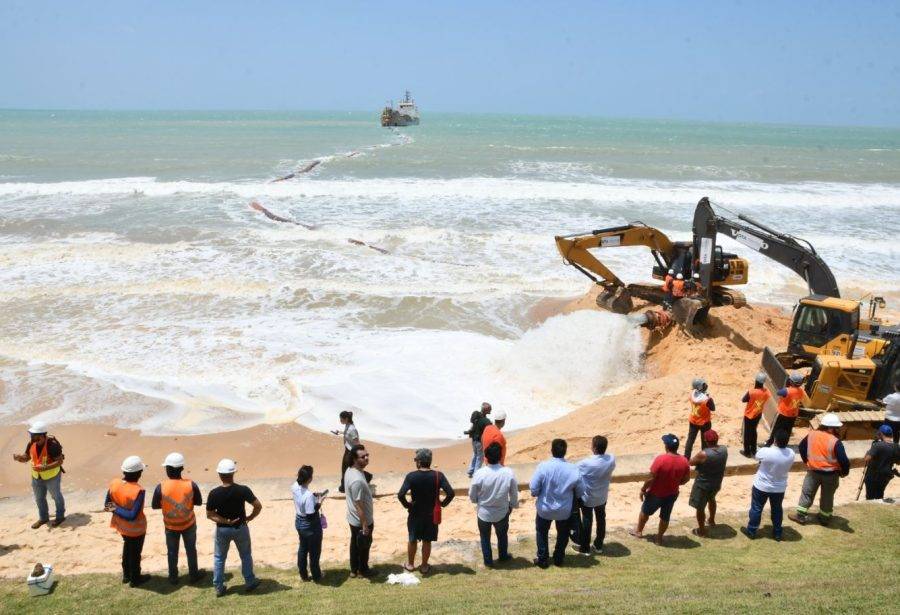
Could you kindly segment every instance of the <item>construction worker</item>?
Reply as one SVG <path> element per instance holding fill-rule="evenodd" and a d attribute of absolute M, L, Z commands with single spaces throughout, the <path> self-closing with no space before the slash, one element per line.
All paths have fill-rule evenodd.
<path fill-rule="evenodd" d="M 671 289 L 671 293 L 674 300 L 680 299 L 685 296 L 685 284 L 683 274 L 678 273 L 675 279 L 672 283 Z"/>
<path fill-rule="evenodd" d="M 789 376 L 788 386 L 778 390 L 779 401 L 777 409 L 777 416 L 769 437 L 764 446 L 772 446 L 774 432 L 779 429 L 784 429 L 790 438 L 794 424 L 799 413 L 800 406 L 809 406 L 809 399 L 802 386 L 804 376 L 798 372 L 794 372 Z"/>
<path fill-rule="evenodd" d="M 747 457 L 753 458 L 757 450 L 757 429 L 763 410 L 771 395 L 765 384 L 767 377 L 765 373 L 761 372 L 755 376 L 754 387 L 746 392 L 741 401 L 745 404 L 742 435 L 743 447 L 741 454 Z"/>
<path fill-rule="evenodd" d="M 835 413 L 826 413 L 821 418 L 819 428 L 810 432 L 799 444 L 798 450 L 808 469 L 802 487 L 801 495 L 795 513 L 788 514 L 789 518 L 797 523 L 804 524 L 808 522 L 808 511 L 813 502 L 817 491 L 821 488 L 818 518 L 821 524 L 827 526 L 832 518 L 834 494 L 838 487 L 840 477 L 849 474 L 850 464 L 843 445 L 837 435 L 842 423 Z"/>
<path fill-rule="evenodd" d="M 673 269 L 669 269 L 665 277 L 664 276 L 664 281 L 662 286 L 662 290 L 667 293 L 671 292 L 673 282 L 675 278 L 675 274 Z"/>
<path fill-rule="evenodd" d="M 702 294 L 702 285 L 700 281 L 700 273 L 693 273 L 690 282 L 690 286 L 688 294 L 692 296 L 698 296 Z"/>
<path fill-rule="evenodd" d="M 505 465 L 505 458 L 507 449 L 507 445 L 505 437 L 502 433 L 501 429 L 505 426 L 506 416 L 506 412 L 501 409 L 493 412 L 494 423 L 486 426 L 483 431 L 481 438 L 483 449 L 495 442 L 499 444 L 501 448 L 501 465 Z"/>
<path fill-rule="evenodd" d="M 130 583 L 131 587 L 138 586 L 150 580 L 150 575 L 141 573 L 141 556 L 146 534 L 147 522 L 144 512 L 145 491 L 138 482 L 145 467 L 139 456 L 129 456 L 122 462 L 121 469 L 123 473 L 122 478 L 111 481 L 105 500 L 105 510 L 111 513 L 110 527 L 116 530 L 123 539 L 122 559 L 123 583 Z"/>
<path fill-rule="evenodd" d="M 21 463 L 31 462 L 31 481 L 34 498 L 38 509 L 39 519 L 31 525 L 31 529 L 36 529 L 49 522 L 52 528 L 58 526 L 65 520 L 65 503 L 61 490 L 61 476 L 64 457 L 60 443 L 52 436 L 48 436 L 48 427 L 44 422 L 36 421 L 28 428 L 30 438 L 23 454 L 13 454 L 13 459 Z M 50 522 L 47 500 L 48 491 L 54 500 L 55 508 L 55 519 Z"/>
<path fill-rule="evenodd" d="M 877 437 L 865 456 L 865 476 L 864 480 L 867 500 L 883 498 L 886 487 L 896 473 L 893 467 L 895 463 L 900 463 L 900 446 L 893 442 L 894 432 L 890 425 L 880 425 Z"/>
<path fill-rule="evenodd" d="M 698 432 L 704 434 L 712 428 L 711 421 L 711 413 L 715 411 L 715 404 L 713 400 L 707 393 L 708 385 L 702 378 L 695 378 L 692 383 L 692 390 L 689 396 L 690 413 L 688 434 L 686 439 L 684 456 L 690 461 L 692 448 Z"/>
<path fill-rule="evenodd" d="M 181 478 L 185 461 L 183 455 L 174 451 L 168 455 L 162 464 L 168 478 L 156 486 L 151 503 L 153 509 L 162 510 L 167 550 L 169 583 L 178 585 L 178 559 L 179 543 L 183 540 L 187 559 L 190 583 L 195 583 L 203 577 L 203 571 L 198 570 L 196 543 L 196 522 L 194 507 L 202 505 L 202 496 L 198 485 L 189 479 Z"/>
<path fill-rule="evenodd" d="M 235 461 L 225 458 L 219 461 L 216 470 L 222 484 L 211 490 L 207 498 L 206 507 L 207 518 L 217 524 L 214 536 L 214 562 L 213 583 L 217 598 L 225 596 L 227 590 L 225 585 L 224 572 L 225 564 L 231 543 L 235 543 L 241 562 L 241 572 L 245 582 L 244 592 L 253 592 L 261 583 L 254 573 L 250 532 L 248 526 L 261 512 L 262 504 L 249 487 L 234 482 L 234 475 L 237 470 Z M 244 504 L 251 504 L 252 512 L 248 515 Z"/>

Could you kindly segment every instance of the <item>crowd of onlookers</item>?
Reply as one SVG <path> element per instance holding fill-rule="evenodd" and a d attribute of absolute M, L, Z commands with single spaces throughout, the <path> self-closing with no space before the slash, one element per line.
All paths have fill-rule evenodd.
<path fill-rule="evenodd" d="M 606 530 L 606 506 L 616 462 L 603 435 L 593 436 L 589 454 L 577 463 L 567 462 L 568 444 L 563 438 L 551 441 L 550 458 L 538 465 L 527 486 L 535 501 L 535 566 L 562 565 L 570 540 L 579 553 L 603 552 Z M 696 510 L 696 535 L 705 537 L 716 524 L 716 499 L 727 469 L 729 452 L 710 423 L 715 407 L 703 379 L 694 380 L 690 397 L 689 434 L 684 455 L 679 453 L 680 439 L 672 433 L 662 435 L 663 452 L 652 460 L 649 478 L 640 486 L 641 509 L 631 535 L 641 538 L 651 516 L 660 513 L 654 540 L 661 543 L 681 487 L 689 481 L 692 466 L 697 472 L 687 503 Z M 486 403 L 471 416 L 467 433 L 473 444 L 468 497 L 474 506 L 484 565 L 489 568 L 510 559 L 508 535 L 510 516 L 519 505 L 519 482 L 513 470 L 506 466 L 505 414 Z M 756 422 L 769 392 L 761 392 L 763 375 L 746 394 L 742 453 L 759 461 L 750 495 L 748 523 L 740 530 L 750 539 L 757 537 L 765 504 L 769 504 L 774 540 L 783 539 L 783 500 L 795 454 L 787 445 L 795 417 L 790 417 L 792 402 L 802 403 L 802 396 L 787 389 L 800 386 L 796 379 L 779 392 L 779 411 L 771 434 L 764 447 L 756 448 Z M 223 458 L 216 467 L 221 482 L 205 498 L 206 517 L 216 524 L 212 579 L 217 595 L 225 595 L 224 566 L 232 543 L 238 552 L 246 592 L 260 585 L 254 574 L 249 525 L 262 511 L 262 504 L 249 487 L 234 482 L 237 463 Z M 371 455 L 361 441 L 350 411 L 340 413 L 343 430 L 332 432 L 343 437 L 340 491 L 345 494 L 351 577 L 370 577 L 373 573 L 368 560 L 375 527 L 372 476 L 367 470 Z M 415 470 L 407 474 L 396 496 L 407 511 L 408 548 L 405 569 L 413 572 L 420 552 L 419 571 L 429 573 L 432 542 L 437 540 L 443 511 L 456 496 L 445 474 L 432 468 L 433 452 L 423 447 L 415 452 Z M 796 447 L 807 469 L 793 520 L 801 525 L 810 522 L 809 509 L 819 494 L 818 521 L 827 525 L 832 519 L 834 494 L 851 465 L 838 434 L 842 424 L 836 414 L 825 414 Z M 198 485 L 182 475 L 185 457 L 173 452 L 163 461 L 166 478 L 155 487 L 149 506 L 162 511 L 167 549 L 169 581 L 178 584 L 178 552 L 184 543 L 190 583 L 205 577 L 197 562 L 195 509 L 205 504 Z M 110 481 L 104 507 L 110 514 L 110 526 L 122 536 L 122 580 L 136 587 L 150 578 L 141 572 L 141 555 L 147 530 L 144 489 L 139 482 L 146 467 L 140 458 L 132 455 L 122 462 L 122 477 Z M 18 462 L 31 462 L 32 484 L 40 518 L 32 527 L 65 522 L 65 504 L 61 489 L 62 447 L 43 423 L 34 422 L 25 452 L 13 456 Z M 320 557 L 326 520 L 320 509 L 328 491 L 312 492 L 313 467 L 302 465 L 291 488 L 298 539 L 297 567 L 303 581 L 321 579 Z M 865 486 L 867 499 L 881 498 L 900 458 L 895 421 L 889 413 L 866 456 Z M 49 492 L 56 504 L 56 517 L 51 523 L 46 498 Z M 702 448 L 691 456 L 695 436 L 702 435 Z M 899 392 L 890 407 L 888 412 L 900 409 Z M 548 542 L 551 528 L 556 532 L 552 553 Z M 496 559 L 491 545 L 492 532 L 497 546 Z"/>

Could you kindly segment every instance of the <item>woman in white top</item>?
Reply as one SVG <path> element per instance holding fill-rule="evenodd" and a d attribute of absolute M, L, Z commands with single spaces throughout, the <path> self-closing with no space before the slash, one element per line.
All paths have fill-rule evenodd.
<path fill-rule="evenodd" d="M 795 452 L 787 446 L 789 435 L 785 429 L 777 429 L 773 435 L 773 446 L 764 447 L 758 450 L 754 458 L 761 461 L 753 483 L 748 525 L 741 528 L 741 532 L 751 539 L 755 538 L 761 522 L 762 512 L 766 502 L 769 501 L 774 540 L 778 541 L 782 540 L 783 500 L 787 485 L 788 474 L 795 460 Z"/>
<path fill-rule="evenodd" d="M 344 485 L 344 475 L 346 471 L 352 464 L 352 460 L 350 455 L 350 451 L 353 446 L 360 443 L 358 430 L 353 422 L 353 412 L 344 410 L 339 415 L 340 422 L 344 427 L 343 432 L 336 430 L 331 430 L 334 435 L 342 435 L 344 445 L 341 466 L 341 474 L 339 490 L 343 494 L 345 490 Z"/>
<path fill-rule="evenodd" d="M 308 487 L 313 477 L 313 470 L 311 466 L 305 465 L 299 469 L 296 482 L 292 485 L 291 490 L 296 512 L 295 525 L 299 539 L 297 562 L 299 573 L 303 581 L 317 581 L 321 578 L 320 559 L 323 533 L 319 511 L 323 499 L 327 492 L 319 494 L 311 492 Z"/>

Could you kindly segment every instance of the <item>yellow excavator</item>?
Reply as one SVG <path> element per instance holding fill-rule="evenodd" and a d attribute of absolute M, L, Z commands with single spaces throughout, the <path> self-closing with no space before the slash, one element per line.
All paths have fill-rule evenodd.
<path fill-rule="evenodd" d="M 773 390 L 784 387 L 788 377 L 787 369 L 807 371 L 805 387 L 811 405 L 801 411 L 801 417 L 817 428 L 819 416 L 826 412 L 836 412 L 846 426 L 846 438 L 868 438 L 871 434 L 871 423 L 883 420 L 884 412 L 879 400 L 891 392 L 900 381 L 900 328 L 886 325 L 876 315 L 876 310 L 885 306 L 883 297 L 871 297 L 866 319 L 860 316 L 861 301 L 842 298 L 833 273 L 809 242 L 770 228 L 744 215 L 737 215 L 737 221 L 717 215 L 705 197 L 698 205 L 694 220 L 694 234 L 710 249 L 715 249 L 718 234 L 727 236 L 793 270 L 807 282 L 810 294 L 800 300 L 795 308 L 786 351 L 776 353 L 766 346 L 761 362 Z M 715 266 L 700 264 L 701 283 L 716 275 Z M 771 403 L 764 414 L 770 426 L 774 420 L 775 408 Z"/>
<path fill-rule="evenodd" d="M 700 238 L 695 234 L 692 241 L 674 242 L 662 231 L 639 222 L 626 225 L 555 237 L 556 245 L 565 262 L 602 287 L 597 299 L 598 307 L 620 314 L 629 314 L 634 308 L 633 297 L 670 308 L 672 319 L 687 327 L 705 320 L 710 307 L 728 305 L 742 306 L 746 303 L 744 295 L 728 286 L 746 284 L 748 280 L 749 266 L 747 260 L 716 247 L 704 253 Z M 669 271 L 688 280 L 689 295 L 678 299 L 658 284 L 626 284 L 591 251 L 632 246 L 643 246 L 649 248 L 655 262 L 651 274 L 654 279 L 664 280 Z M 699 271 L 701 261 L 709 265 L 707 280 L 696 286 L 692 284 L 692 274 Z"/>

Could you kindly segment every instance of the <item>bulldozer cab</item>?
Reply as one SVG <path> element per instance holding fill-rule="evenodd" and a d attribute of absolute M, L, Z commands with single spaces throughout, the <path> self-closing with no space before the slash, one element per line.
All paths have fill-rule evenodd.
<path fill-rule="evenodd" d="M 789 340 L 788 352 L 810 359 L 818 355 L 826 355 L 851 357 L 859 326 L 859 306 L 857 302 L 822 296 L 812 295 L 801 300 L 796 309 Z"/>

